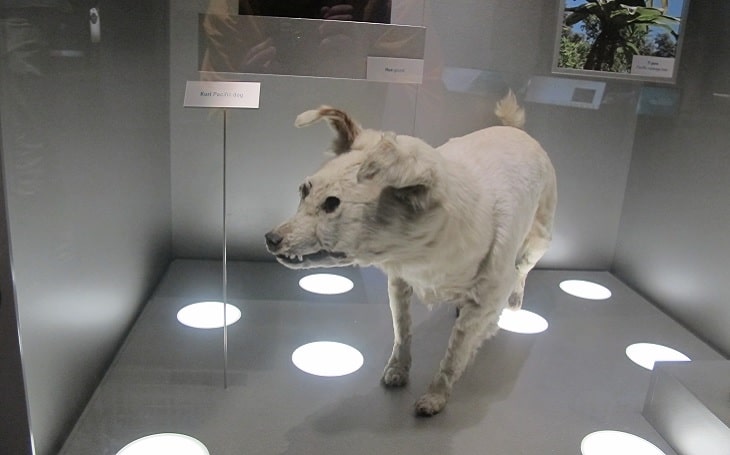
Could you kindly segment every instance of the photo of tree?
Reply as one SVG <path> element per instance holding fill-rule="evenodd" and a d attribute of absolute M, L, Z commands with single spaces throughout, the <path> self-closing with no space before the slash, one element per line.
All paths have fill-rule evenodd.
<path fill-rule="evenodd" d="M 560 69 L 569 69 L 631 74 L 637 63 L 672 67 L 677 56 L 679 32 L 686 0 L 562 0 L 562 27 L 556 66 Z M 656 71 L 656 77 L 671 77 L 673 73 L 667 70 L 668 75 Z M 651 57 L 653 61 L 644 58 L 637 60 L 636 56 Z"/>

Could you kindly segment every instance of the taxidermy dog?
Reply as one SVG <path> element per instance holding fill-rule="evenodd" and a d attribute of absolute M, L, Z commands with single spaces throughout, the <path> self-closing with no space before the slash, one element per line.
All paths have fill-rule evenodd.
<path fill-rule="evenodd" d="M 445 355 L 426 392 L 415 402 L 416 415 L 431 416 L 443 410 L 454 385 L 474 357 L 481 343 L 497 333 L 499 316 L 504 308 L 521 308 L 526 277 L 549 246 L 557 198 L 555 170 L 540 144 L 523 131 L 524 112 L 511 92 L 497 104 L 495 112 L 503 125 L 480 130 L 433 148 L 418 138 L 363 128 L 345 112 L 326 106 L 299 114 L 294 125 L 300 128 L 326 119 L 336 134 L 332 148 L 335 156 L 301 184 L 299 208 L 292 218 L 265 234 L 267 249 L 284 265 L 293 269 L 355 265 L 376 266 L 387 274 L 389 300 L 394 330 L 394 346 L 381 378 L 385 387 L 402 387 L 407 383 L 411 361 L 411 320 L 409 308 L 413 293 L 425 304 L 445 303 L 457 306 L 458 312 Z"/>

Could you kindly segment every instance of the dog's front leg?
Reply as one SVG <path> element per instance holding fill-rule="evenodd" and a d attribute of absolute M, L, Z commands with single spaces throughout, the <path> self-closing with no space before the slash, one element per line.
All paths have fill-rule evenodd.
<path fill-rule="evenodd" d="M 475 354 L 482 342 L 496 333 L 498 329 L 497 323 L 498 315 L 497 310 L 482 307 L 473 302 L 467 302 L 460 307 L 459 315 L 450 335 L 448 348 L 437 372 L 431 382 L 426 393 L 419 398 L 415 404 L 417 416 L 431 416 L 440 412 L 445 406 L 454 384 L 460 377 Z"/>
<path fill-rule="evenodd" d="M 394 341 L 392 353 L 386 365 L 382 378 L 383 384 L 388 387 L 401 387 L 407 383 L 411 362 L 410 346 L 411 342 L 411 326 L 410 305 L 413 290 L 411 286 L 400 278 L 388 276 L 388 293 L 394 331 Z"/>

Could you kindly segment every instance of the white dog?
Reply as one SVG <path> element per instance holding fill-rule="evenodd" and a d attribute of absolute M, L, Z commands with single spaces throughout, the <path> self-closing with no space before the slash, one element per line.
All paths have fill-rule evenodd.
<path fill-rule="evenodd" d="M 326 106 L 299 114 L 294 125 L 300 128 L 325 118 L 336 133 L 333 150 L 336 155 L 300 186 L 301 202 L 295 216 L 266 234 L 267 249 L 284 265 L 291 268 L 329 267 L 351 265 L 373 265 L 386 272 L 394 329 L 394 347 L 381 379 L 386 387 L 400 387 L 407 383 L 410 366 L 411 320 L 408 307 L 414 291 L 423 303 L 452 303 L 460 310 L 451 334 L 446 354 L 427 390 L 415 403 L 417 415 L 432 416 L 443 409 L 453 387 L 484 340 L 498 332 L 497 321 L 504 307 L 521 307 L 526 276 L 549 246 L 556 202 L 556 178 L 551 162 L 539 144 L 521 129 L 525 116 L 511 91 L 497 106 L 495 112 L 505 126 L 490 127 L 450 141 L 435 149 L 415 137 L 364 129 L 342 111 Z"/>

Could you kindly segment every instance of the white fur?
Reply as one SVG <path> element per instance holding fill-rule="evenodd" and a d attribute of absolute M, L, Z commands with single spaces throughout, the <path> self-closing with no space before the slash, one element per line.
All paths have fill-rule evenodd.
<path fill-rule="evenodd" d="M 297 120 L 298 127 L 326 119 L 340 136 L 335 142 L 337 155 L 302 185 L 302 200 L 295 216 L 267 234 L 267 245 L 279 261 L 291 268 L 326 267 L 357 264 L 379 266 L 388 276 L 388 290 L 394 328 L 394 347 L 381 381 L 389 388 L 406 384 L 411 361 L 410 350 L 411 336 L 409 306 L 413 292 L 426 304 L 449 303 L 460 308 L 445 355 L 425 394 L 416 403 L 416 413 L 427 416 L 441 412 L 453 387 L 483 341 L 496 333 L 498 316 L 505 307 L 521 307 L 526 276 L 549 246 L 557 196 L 555 174 L 549 158 L 537 142 L 524 132 L 512 126 L 495 126 L 454 139 L 435 149 L 417 138 L 362 129 L 342 111 L 327 107 L 305 112 Z M 511 93 L 499 103 L 496 112 L 505 125 L 523 125 L 524 113 Z"/>

